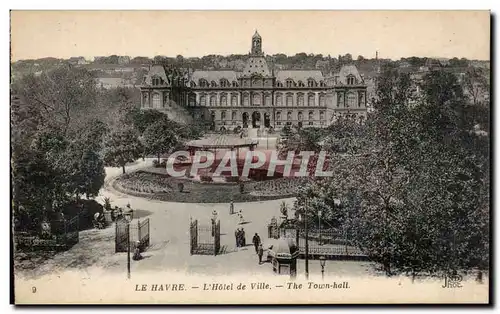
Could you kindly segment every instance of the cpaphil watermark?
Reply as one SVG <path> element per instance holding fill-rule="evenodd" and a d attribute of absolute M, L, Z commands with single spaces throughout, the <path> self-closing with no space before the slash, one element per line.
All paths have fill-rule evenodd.
<path fill-rule="evenodd" d="M 328 177 L 333 175 L 333 171 L 327 171 L 328 165 L 328 155 L 324 150 L 318 153 L 311 151 L 302 151 L 298 153 L 291 151 L 287 153 L 286 159 L 281 159 L 276 151 L 272 151 L 270 155 L 260 151 L 247 151 L 243 158 L 237 156 L 235 150 L 226 152 L 221 158 L 210 151 L 197 151 L 193 154 L 187 151 L 177 151 L 171 154 L 167 159 L 166 168 L 168 175 L 175 177 L 196 176 L 202 170 L 210 169 L 213 176 L 219 176 L 223 174 L 234 177 L 248 177 L 251 172 L 257 170 L 265 172 L 268 177 L 273 177 L 276 173 L 278 166 L 281 169 L 280 174 L 284 177 L 306 177 L 310 176 L 321 177 Z M 180 164 L 190 166 L 188 167 L 179 167 Z"/>

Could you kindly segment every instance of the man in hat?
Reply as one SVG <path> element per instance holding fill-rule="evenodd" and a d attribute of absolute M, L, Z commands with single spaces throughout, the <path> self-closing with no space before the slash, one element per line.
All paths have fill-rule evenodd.
<path fill-rule="evenodd" d="M 261 240 L 258 234 L 259 233 L 255 233 L 255 234 L 252 239 L 252 242 L 255 248 L 255 251 L 257 255 L 258 253 L 258 247 L 261 242 Z"/>
<path fill-rule="evenodd" d="M 240 231 L 238 227 L 235 231 L 235 237 L 236 243 L 236 247 L 240 247 Z"/>

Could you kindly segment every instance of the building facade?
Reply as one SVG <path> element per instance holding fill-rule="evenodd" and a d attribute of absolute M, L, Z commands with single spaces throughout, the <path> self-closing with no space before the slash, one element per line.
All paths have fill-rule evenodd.
<path fill-rule="evenodd" d="M 159 64 L 152 65 L 141 86 L 141 109 L 156 109 L 167 113 L 177 106 L 185 107 L 195 120 L 208 122 L 212 129 L 217 130 L 223 129 L 230 130 L 239 127 L 267 128 L 280 129 L 286 125 L 324 127 L 340 117 L 356 120 L 361 123 L 366 119 L 367 86 L 354 65 L 343 65 L 339 72 L 324 76 L 320 70 L 270 70 L 262 50 L 262 38 L 256 31 L 252 38 L 250 54 L 243 71 L 195 71 L 191 73 L 182 73 Z"/>

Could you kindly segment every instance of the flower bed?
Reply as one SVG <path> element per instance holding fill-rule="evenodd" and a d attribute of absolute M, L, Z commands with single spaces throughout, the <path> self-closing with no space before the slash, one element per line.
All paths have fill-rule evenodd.
<path fill-rule="evenodd" d="M 244 193 L 241 193 L 239 184 L 229 183 L 202 182 L 183 178 L 175 178 L 152 172 L 137 171 L 132 173 L 123 175 L 114 180 L 113 185 L 120 192 L 137 196 L 167 201 L 191 203 L 228 203 L 232 200 L 236 202 L 260 201 L 292 197 L 296 195 L 296 189 L 301 183 L 300 178 L 284 178 L 255 182 L 248 182 L 244 183 Z M 178 185 L 182 181 L 184 188 L 181 190 Z"/>
<path fill-rule="evenodd" d="M 296 195 L 298 187 L 304 184 L 307 179 L 299 177 L 297 178 L 283 178 L 272 180 L 255 182 L 251 183 L 253 191 L 250 194 L 257 196 L 291 196 Z"/>

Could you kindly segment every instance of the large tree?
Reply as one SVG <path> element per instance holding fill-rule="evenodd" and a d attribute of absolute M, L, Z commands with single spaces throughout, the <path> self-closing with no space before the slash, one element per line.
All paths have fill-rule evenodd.
<path fill-rule="evenodd" d="M 105 142 L 105 146 L 103 152 L 105 165 L 113 167 L 122 167 L 123 174 L 125 172 L 125 165 L 128 163 L 133 162 L 142 156 L 144 150 L 143 146 L 139 140 L 137 132 L 129 127 L 125 129 L 112 131 L 108 136 Z"/>
<path fill-rule="evenodd" d="M 175 124 L 171 121 L 165 118 L 163 118 L 155 122 L 146 128 L 143 135 L 143 142 L 145 147 L 146 153 L 156 155 L 158 158 L 159 163 L 161 155 L 169 152 L 177 146 L 179 142 L 179 138 L 176 132 Z"/>
<path fill-rule="evenodd" d="M 375 261 L 379 262 L 387 273 L 434 274 L 488 267 L 488 223 L 489 179 L 488 138 L 473 131 L 473 122 L 468 119 L 468 103 L 456 78 L 451 74 L 440 71 L 431 73 L 424 78 L 421 97 L 415 101 L 412 97 L 412 83 L 409 77 L 389 69 L 383 73 L 378 82 L 375 110 L 367 122 L 367 130 L 359 140 L 362 144 L 357 155 L 347 155 L 332 163 L 334 177 L 314 183 L 311 188 L 299 195 L 298 202 L 303 202 L 307 199 L 312 208 L 326 208 L 326 219 L 348 231 L 352 241 Z M 340 200 L 340 206 L 325 205 L 336 199 Z"/>

